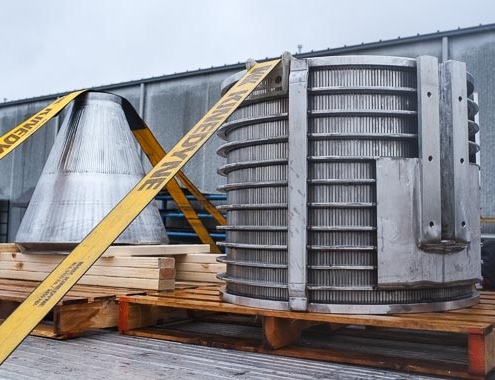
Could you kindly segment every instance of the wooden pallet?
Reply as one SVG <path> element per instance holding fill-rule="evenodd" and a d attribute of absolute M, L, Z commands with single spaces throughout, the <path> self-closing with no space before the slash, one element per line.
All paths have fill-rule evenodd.
<path fill-rule="evenodd" d="M 116 327 L 118 323 L 118 296 L 125 295 L 147 294 L 148 291 L 174 290 L 176 273 L 179 279 L 189 279 L 218 281 L 213 271 L 219 269 L 216 260 L 216 254 L 209 253 L 209 244 L 183 244 L 174 245 L 111 246 L 78 282 L 66 296 L 53 308 L 40 325 L 33 331 L 34 335 L 60 339 L 75 337 L 90 329 Z M 2 243 L 0 247 L 0 321 L 8 317 L 12 312 L 64 258 L 64 255 L 45 252 L 41 254 L 22 253 L 16 244 Z M 180 267 L 177 273 L 174 265 L 177 259 Z M 190 287 L 186 283 L 182 283 L 181 287 Z"/>
<path fill-rule="evenodd" d="M 75 285 L 68 293 L 51 311 L 37 327 L 31 332 L 34 335 L 58 339 L 66 339 L 79 336 L 87 330 L 101 328 L 116 327 L 118 323 L 118 297 L 125 295 L 147 294 L 142 290 L 93 286 Z M 29 294 L 38 286 L 40 282 L 22 280 L 0 279 L 0 321 L 8 317 L 15 308 L 26 299 Z"/>
<path fill-rule="evenodd" d="M 392 315 L 346 315 L 293 312 L 260 309 L 230 304 L 221 300 L 220 286 L 212 284 L 191 287 L 163 293 L 153 293 L 143 296 L 120 296 L 119 331 L 124 334 L 170 340 L 189 343 L 303 358 L 371 366 L 459 378 L 484 379 L 495 366 L 495 293 L 483 292 L 481 303 L 474 307 L 446 312 Z"/>

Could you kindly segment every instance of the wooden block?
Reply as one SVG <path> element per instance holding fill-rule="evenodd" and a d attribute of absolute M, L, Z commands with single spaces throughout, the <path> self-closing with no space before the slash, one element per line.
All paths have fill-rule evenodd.
<path fill-rule="evenodd" d="M 171 319 L 188 319 L 187 311 L 184 310 L 152 305 L 139 305 L 126 302 L 126 297 L 121 297 L 119 303 L 119 315 L 118 328 L 121 333 L 125 333 L 136 328 L 154 325 L 161 322 Z"/>
<path fill-rule="evenodd" d="M 56 306 L 53 311 L 54 330 L 55 334 L 60 335 L 71 333 L 78 333 L 92 329 L 113 327 L 118 325 L 118 315 L 119 309 L 117 300 L 113 299 L 108 299 L 90 303 Z"/>
<path fill-rule="evenodd" d="M 20 251 L 18 246 L 16 244 L 12 243 L 0 243 L 0 252 L 18 252 Z"/>
<path fill-rule="evenodd" d="M 479 331 L 470 331 L 468 334 L 468 371 L 471 376 L 475 377 L 479 377 L 484 379 L 487 374 L 492 371 L 495 366 L 495 331 L 491 330 L 488 334 L 479 333 Z"/>
<path fill-rule="evenodd" d="M 266 349 L 272 350 L 294 344 L 299 340 L 302 330 L 316 324 L 316 322 L 272 317 L 263 317 L 263 344 Z"/>

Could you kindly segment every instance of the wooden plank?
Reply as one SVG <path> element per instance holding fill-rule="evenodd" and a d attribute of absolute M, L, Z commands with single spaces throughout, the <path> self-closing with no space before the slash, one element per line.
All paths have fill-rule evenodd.
<path fill-rule="evenodd" d="M 476 305 L 470 307 L 470 309 L 480 309 L 495 310 L 495 304 L 485 303 L 485 301 L 480 301 L 483 302 Z"/>
<path fill-rule="evenodd" d="M 178 290 L 176 291 L 177 293 L 186 294 L 193 294 L 197 295 L 198 299 L 201 299 L 203 295 L 215 295 L 219 297 L 221 297 L 221 293 L 218 289 L 218 287 L 212 287 L 214 286 L 206 287 L 202 286 L 204 287 L 198 288 L 191 288 L 182 290 Z"/>
<path fill-rule="evenodd" d="M 10 300 L 14 301 L 15 300 L 19 302 L 23 302 L 26 297 L 29 296 L 30 292 L 25 290 L 24 288 L 18 289 L 14 287 L 10 287 L 9 289 L 0 289 L 0 300 Z M 72 294 L 67 294 L 58 304 L 64 304 L 80 302 L 87 302 L 87 297 L 83 297 L 78 295 Z"/>
<path fill-rule="evenodd" d="M 188 272 L 177 270 L 176 273 L 176 279 L 182 281 L 200 281 L 209 282 L 224 283 L 224 281 L 217 278 L 216 274 L 212 273 L 192 272 Z"/>
<path fill-rule="evenodd" d="M 466 316 L 466 319 L 471 318 L 469 317 L 476 318 L 478 315 L 491 316 L 494 318 L 494 324 L 495 322 L 495 309 L 493 308 L 470 308 L 468 309 L 460 309 L 454 310 L 447 312 L 450 314 L 458 314 L 464 316 Z"/>
<path fill-rule="evenodd" d="M 185 300 L 188 299 L 192 300 L 196 300 L 198 299 L 197 295 L 193 294 L 189 294 L 185 293 L 181 294 L 177 294 L 171 293 L 173 294 L 167 295 L 167 298 L 176 299 L 181 299 Z M 217 294 L 215 295 L 202 295 L 201 298 L 204 301 L 217 301 L 221 300 L 220 296 Z"/>
<path fill-rule="evenodd" d="M 14 253 L 0 253 L 0 264 L 2 269 L 32 270 L 28 268 L 34 268 L 37 270 L 34 264 L 39 264 L 40 270 L 45 270 L 42 268 L 52 268 L 59 264 L 63 258 L 61 255 L 46 255 Z M 173 257 L 148 257 L 108 257 L 97 260 L 93 267 L 121 267 L 144 268 L 150 268 L 169 267 L 175 262 Z M 44 266 L 40 264 L 46 264 Z"/>
<path fill-rule="evenodd" d="M 218 287 L 218 283 L 206 282 L 185 281 L 180 280 L 176 280 L 175 290 L 196 289 L 199 287 Z"/>
<path fill-rule="evenodd" d="M 223 263 L 204 263 L 178 262 L 176 265 L 176 270 L 183 272 L 193 272 L 212 273 L 214 274 L 226 271 L 226 265 Z"/>
<path fill-rule="evenodd" d="M 484 298 L 480 300 L 482 301 L 480 302 L 483 302 L 483 304 L 494 305 L 495 305 L 495 299 L 485 298 Z"/>
<path fill-rule="evenodd" d="M 208 244 L 179 244 L 175 245 L 143 245 L 129 246 L 131 245 L 123 246 L 111 246 L 103 253 L 102 257 L 129 256 L 156 256 L 179 255 L 194 253 L 203 253 L 211 251 Z"/>
<path fill-rule="evenodd" d="M 95 264 L 95 266 L 120 267 L 145 268 L 157 268 L 175 266 L 175 259 L 172 257 L 132 256 L 130 257 L 118 256 L 115 257 L 105 257 L 98 260 Z"/>
<path fill-rule="evenodd" d="M 53 311 L 54 325 L 54 330 L 55 334 L 60 335 L 79 333 L 92 329 L 113 327 L 118 325 L 118 317 L 119 309 L 117 299 L 109 299 L 96 301 L 88 304 L 77 304 L 60 306 L 56 306 Z"/>
<path fill-rule="evenodd" d="M 133 289 L 133 288 L 110 286 L 92 285 L 76 284 L 70 289 L 72 290 L 76 289 L 76 290 L 92 292 L 109 292 L 116 295 L 145 294 L 147 293 L 143 290 Z"/>
<path fill-rule="evenodd" d="M 442 313 L 435 313 L 413 314 L 405 314 L 401 316 L 406 324 L 412 321 L 419 323 L 425 322 L 438 321 L 442 321 L 450 323 L 455 323 L 457 322 L 467 324 L 471 322 L 481 322 L 491 324 L 495 322 L 495 320 L 493 317 L 480 315 L 467 314 L 457 313 L 446 312 Z"/>
<path fill-rule="evenodd" d="M 87 275 L 114 277 L 121 277 L 144 278 L 157 279 L 162 278 L 166 275 L 170 278 L 174 278 L 174 272 L 161 271 L 158 267 L 153 268 L 125 267 L 99 266 L 97 265 L 92 267 L 87 271 Z M 24 274 L 30 272 L 41 274 L 39 278 L 45 278 L 53 269 L 56 265 L 37 263 L 12 263 L 0 261 L 0 275 L 4 278 L 8 278 L 31 279 Z"/>
<path fill-rule="evenodd" d="M 88 270 L 87 275 L 99 276 L 116 277 L 140 278 L 145 279 L 175 279 L 175 272 L 173 264 L 171 268 L 162 267 L 164 268 L 145 268 L 123 267 L 108 267 L 94 266 Z"/>
<path fill-rule="evenodd" d="M 218 263 L 216 259 L 216 258 L 220 256 L 216 253 L 188 253 L 187 255 L 176 257 L 176 264 L 183 263 L 209 263 L 214 264 Z"/>
<path fill-rule="evenodd" d="M 158 268 L 164 260 L 174 260 L 173 257 L 134 256 L 117 256 L 115 257 L 105 257 L 98 259 L 94 265 L 95 266 L 126 267 L 147 268 Z M 59 264 L 64 259 L 65 255 L 51 254 L 32 254 L 14 253 L 0 252 L 0 263 L 8 262 L 9 263 L 21 263 L 25 266 L 25 263 L 39 263 L 50 264 L 54 266 Z"/>
<path fill-rule="evenodd" d="M 0 286 L 9 286 L 12 284 L 14 284 L 18 286 L 24 286 L 29 287 L 32 289 L 39 285 L 39 281 L 32 281 L 26 280 L 12 279 L 0 278 Z"/>
<path fill-rule="evenodd" d="M 97 276 L 92 276 L 84 275 L 78 283 L 89 285 L 116 286 L 121 286 L 125 285 L 131 288 L 140 289 L 167 290 L 174 290 L 175 279 L 156 279 L 134 278 L 117 277 Z"/>
<path fill-rule="evenodd" d="M 78 282 L 78 284 L 93 285 L 116 287 L 126 287 L 138 289 L 165 290 L 169 290 L 174 289 L 175 279 L 158 279 L 136 278 L 120 277 L 98 276 L 85 274 Z M 41 281 L 47 276 L 47 273 L 37 272 L 24 272 L 0 270 L 0 277 L 4 278 L 17 279 L 22 272 L 22 278 L 26 280 Z"/>

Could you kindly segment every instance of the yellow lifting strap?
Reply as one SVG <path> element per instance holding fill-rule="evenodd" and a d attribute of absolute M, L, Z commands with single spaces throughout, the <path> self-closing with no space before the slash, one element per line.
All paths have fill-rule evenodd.
<path fill-rule="evenodd" d="M 0 365 L 4 361 L 47 314 L 98 259 L 121 233 L 158 193 L 178 172 L 232 113 L 281 60 L 276 60 L 258 64 L 252 67 L 248 71 L 169 152 L 117 205 L 46 278 L 0 326 Z"/>
<path fill-rule="evenodd" d="M 123 99 L 122 105 L 131 130 L 153 167 L 167 154 L 161 146 L 146 124 L 127 100 Z M 202 243 L 209 244 L 211 252 L 216 253 L 222 253 L 221 252 L 200 218 L 177 182 L 176 178 L 172 178 L 166 186 L 167 191 L 172 197 L 188 222 L 194 231 L 198 236 Z M 226 221 L 222 214 L 211 204 L 182 171 L 179 171 L 176 176 L 182 181 L 187 181 L 186 187 L 190 193 L 196 196 L 205 209 L 209 211 L 220 224 L 225 225 Z"/>
<path fill-rule="evenodd" d="M 177 182 L 174 177 L 166 186 L 167 190 L 174 200 L 195 232 L 203 243 L 210 245 L 211 252 L 220 253 L 220 250 L 214 241 L 206 228 Z M 142 121 L 142 128 L 137 128 L 131 127 L 133 133 L 136 139 L 139 143 L 153 166 L 155 166 L 166 154 L 148 127 Z M 203 206 L 220 224 L 225 225 L 226 223 L 225 217 L 211 204 L 182 171 L 178 171 L 177 177 L 183 184 L 200 202 Z"/>
<path fill-rule="evenodd" d="M 140 129 L 133 129 L 132 131 L 136 139 L 154 167 L 166 154 L 166 152 L 160 145 L 148 127 Z M 176 177 L 183 185 L 200 203 L 214 218 L 220 225 L 226 225 L 226 219 L 222 213 L 217 210 L 215 206 L 211 203 L 186 175 L 181 171 L 179 171 Z"/>
<path fill-rule="evenodd" d="M 66 106 L 73 100 L 81 94 L 87 91 L 83 90 L 81 91 L 76 91 L 58 99 L 54 102 L 40 111 L 30 118 L 17 126 L 7 133 L 0 137 L 0 160 L 7 155 L 26 140 L 47 122 L 55 116 Z"/>

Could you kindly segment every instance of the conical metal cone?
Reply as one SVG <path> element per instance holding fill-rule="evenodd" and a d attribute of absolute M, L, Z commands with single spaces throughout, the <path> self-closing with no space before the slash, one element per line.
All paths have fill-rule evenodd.
<path fill-rule="evenodd" d="M 65 119 L 49 156 L 25 214 L 16 237 L 16 242 L 28 251 L 68 251 L 80 242 L 97 224 L 143 177 L 145 173 L 137 151 L 136 143 L 122 108 L 122 98 L 112 94 L 88 92 L 75 100 Z M 156 203 L 152 202 L 117 239 L 113 244 L 159 244 L 168 242 L 163 224 Z"/>

